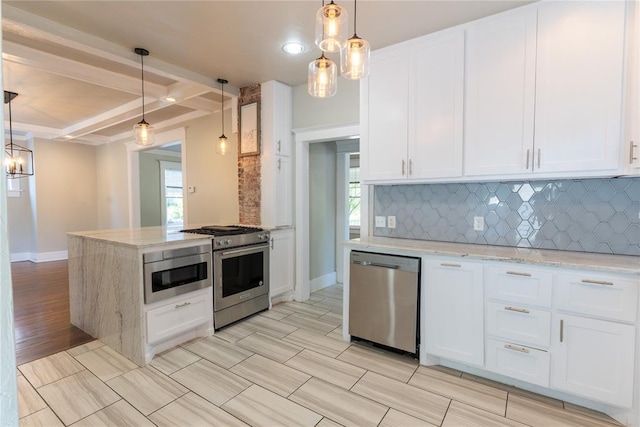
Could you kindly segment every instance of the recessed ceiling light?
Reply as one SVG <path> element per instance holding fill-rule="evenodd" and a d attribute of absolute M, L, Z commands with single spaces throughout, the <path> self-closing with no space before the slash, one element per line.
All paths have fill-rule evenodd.
<path fill-rule="evenodd" d="M 175 103 L 177 101 L 175 97 L 169 96 L 165 96 L 167 97 L 162 97 L 161 100 L 165 102 L 171 103 Z"/>
<path fill-rule="evenodd" d="M 304 45 L 298 42 L 288 42 L 283 45 L 282 46 L 282 50 L 287 53 L 293 55 L 301 54 L 302 53 L 306 50 Z"/>

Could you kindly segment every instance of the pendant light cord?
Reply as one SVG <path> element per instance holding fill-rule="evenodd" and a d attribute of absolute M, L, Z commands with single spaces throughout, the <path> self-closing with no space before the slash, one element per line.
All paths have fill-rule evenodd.
<path fill-rule="evenodd" d="M 13 143 L 12 134 L 13 136 L 12 127 L 12 115 L 11 100 L 9 100 L 9 113 L 10 133 L 10 141 L 11 157 L 15 156 L 14 155 L 13 150 Z"/>
<path fill-rule="evenodd" d="M 222 133 L 224 136 L 224 83 L 221 84 L 222 90 Z"/>
<path fill-rule="evenodd" d="M 356 27 L 357 19 L 357 0 L 354 0 L 354 35 L 357 35 Z"/>
<path fill-rule="evenodd" d="M 144 55 L 140 55 L 141 59 L 141 76 L 142 96 L 142 120 L 144 123 L 145 119 L 145 107 L 144 86 Z"/>

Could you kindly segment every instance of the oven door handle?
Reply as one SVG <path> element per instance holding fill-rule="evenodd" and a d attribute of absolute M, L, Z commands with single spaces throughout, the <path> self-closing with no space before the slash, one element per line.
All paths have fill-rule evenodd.
<path fill-rule="evenodd" d="M 247 254 L 252 253 L 259 252 L 265 249 L 266 248 L 268 248 L 268 244 L 264 244 L 266 245 L 252 246 L 248 248 L 243 248 L 235 250 L 225 251 L 220 254 L 223 256 L 238 254 Z"/>

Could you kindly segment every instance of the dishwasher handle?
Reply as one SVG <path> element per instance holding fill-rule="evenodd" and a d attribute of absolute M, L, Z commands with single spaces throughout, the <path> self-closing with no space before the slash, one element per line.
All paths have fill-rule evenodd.
<path fill-rule="evenodd" d="M 384 264 L 367 261 L 354 261 L 353 264 L 358 264 L 364 266 L 369 266 L 385 268 L 390 269 L 399 269 L 399 266 L 395 265 Z"/>

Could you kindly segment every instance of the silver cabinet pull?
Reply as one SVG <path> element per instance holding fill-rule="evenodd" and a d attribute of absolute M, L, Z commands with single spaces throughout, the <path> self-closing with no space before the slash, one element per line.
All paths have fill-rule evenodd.
<path fill-rule="evenodd" d="M 636 160 L 639 158 L 635 157 L 634 156 L 634 148 L 638 147 L 637 146 L 637 145 L 633 143 L 635 142 L 631 140 L 630 142 L 629 153 L 629 164 L 633 164 L 634 160 Z"/>
<path fill-rule="evenodd" d="M 526 154 L 526 170 L 530 169 L 529 168 L 530 153 L 530 149 L 527 149 Z"/>
<path fill-rule="evenodd" d="M 560 323 L 560 342 L 563 342 L 564 334 L 564 322 L 561 318 Z"/>
<path fill-rule="evenodd" d="M 271 238 L 270 241 L 270 247 L 273 251 L 274 247 L 274 238 Z"/>
<path fill-rule="evenodd" d="M 279 171 L 280 169 L 281 171 L 281 159 L 278 159 L 277 167 Z"/>
<path fill-rule="evenodd" d="M 191 302 L 187 302 L 189 301 L 185 302 L 181 304 L 177 304 L 175 307 L 175 309 L 176 309 L 187 306 L 191 304 Z"/>
<path fill-rule="evenodd" d="M 506 344 L 505 343 L 504 348 L 524 353 L 529 353 L 529 349 L 525 348 L 526 347 L 517 346 L 510 344 Z"/>
<path fill-rule="evenodd" d="M 281 152 L 281 140 L 278 140 L 277 143 L 277 151 L 280 152 Z"/>
<path fill-rule="evenodd" d="M 507 271 L 506 274 L 509 275 L 513 275 L 527 277 L 531 277 L 531 275 L 532 274 L 528 273 L 513 271 Z"/>
<path fill-rule="evenodd" d="M 452 263 L 441 263 L 441 266 L 448 267 L 461 267 L 461 265 L 460 264 Z"/>
<path fill-rule="evenodd" d="M 584 279 L 580 282 L 587 284 L 593 284 L 600 285 L 613 286 L 614 284 L 613 282 L 605 281 L 594 280 L 588 279 Z"/>
<path fill-rule="evenodd" d="M 402 172 L 402 176 L 406 175 L 405 174 L 405 161 L 403 158 L 402 163 L 402 169 L 401 167 Z"/>
<path fill-rule="evenodd" d="M 517 312 L 525 314 L 529 314 L 531 312 L 528 310 L 523 308 L 508 306 L 507 306 L 503 309 L 510 311 Z"/>
<path fill-rule="evenodd" d="M 409 175 L 412 175 L 412 159 L 409 159 Z"/>
<path fill-rule="evenodd" d="M 537 155 L 537 165 L 538 169 L 540 169 L 541 159 L 541 150 L 539 147 Z"/>

